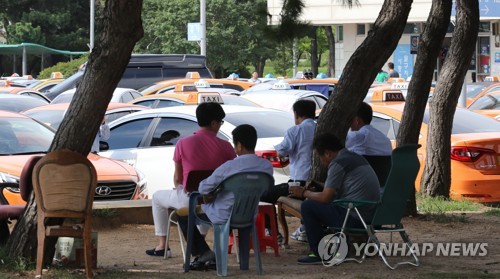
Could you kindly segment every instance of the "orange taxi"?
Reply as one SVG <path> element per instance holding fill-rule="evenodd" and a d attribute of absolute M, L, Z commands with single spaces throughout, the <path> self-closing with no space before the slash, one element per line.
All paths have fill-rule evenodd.
<path fill-rule="evenodd" d="M 54 136 L 54 130 L 27 116 L 17 113 L 4 111 L 0 111 L 0 183 L 5 182 L 18 183 L 22 168 L 30 157 L 34 155 L 42 155 L 46 153 L 49 148 Z M 88 157 L 95 167 L 97 171 L 98 179 L 98 188 L 103 191 L 96 191 L 95 201 L 106 201 L 121 200 L 142 199 L 147 197 L 147 184 L 144 176 L 138 172 L 131 166 L 123 162 L 106 158 L 90 153 Z M 20 196 L 19 188 L 12 187 L 0 188 L 0 203 L 5 203 L 15 205 L 24 205 L 25 203 Z"/>
<path fill-rule="evenodd" d="M 57 104 L 51 104 L 37 107 L 21 112 L 57 130 L 65 114 L 69 107 L 70 103 L 59 103 Z M 109 103 L 105 114 L 108 123 L 118 118 L 128 114 L 146 109 L 149 107 L 125 103 L 119 103 L 113 102 Z"/>
<path fill-rule="evenodd" d="M 260 106 L 255 103 L 235 95 L 219 93 L 225 89 L 217 88 L 206 88 L 202 91 L 191 91 L 196 89 L 189 85 L 183 84 L 178 84 L 176 89 L 170 93 L 165 93 L 149 95 L 137 98 L 128 103 L 153 108 L 160 108 L 185 105 L 197 105 L 202 102 L 206 102 L 206 99 L 210 99 L 210 101 L 228 105 L 254 106 L 252 107 Z M 178 89 L 181 87 L 186 90 Z M 215 89 L 210 91 L 206 89 Z"/>
<path fill-rule="evenodd" d="M 500 91 L 500 82 L 487 81 L 485 82 L 468 83 L 466 89 L 467 89 L 466 98 L 466 105 L 468 106 L 481 97 L 486 94 L 490 92 L 496 91 Z"/>
<path fill-rule="evenodd" d="M 451 139 L 451 178 L 450 197 L 457 199 L 466 199 L 486 203 L 493 203 L 500 202 L 500 189 L 499 185 L 500 179 L 500 123 L 492 119 L 466 109 L 457 108 L 454 118 Z M 370 103 L 374 112 L 374 117 L 371 125 L 383 132 L 395 143 L 404 107 L 404 103 L 400 99 L 395 102 L 374 101 Z M 428 134 L 427 124 L 430 116 L 427 109 L 421 127 L 419 143 L 423 146 L 417 151 L 421 166 L 415 185 L 417 190 L 419 190 L 426 157 L 426 141 Z M 393 93 L 391 97 L 385 96 L 385 100 L 394 98 L 401 93 Z"/>
<path fill-rule="evenodd" d="M 143 96 L 165 93 L 168 91 L 174 90 L 178 84 L 188 84 L 195 87 L 195 82 L 200 81 L 200 75 L 197 73 L 189 72 L 186 78 L 182 79 L 176 79 L 161 81 L 154 84 L 148 87 L 139 90 Z M 236 80 L 230 79 L 216 79 L 204 78 L 203 80 L 209 84 L 211 88 L 220 88 L 233 89 L 237 91 L 242 91 L 248 89 L 255 84 L 245 81 Z"/>
<path fill-rule="evenodd" d="M 500 91 L 493 91 L 486 94 L 478 98 L 466 108 L 493 118 L 500 121 Z"/>

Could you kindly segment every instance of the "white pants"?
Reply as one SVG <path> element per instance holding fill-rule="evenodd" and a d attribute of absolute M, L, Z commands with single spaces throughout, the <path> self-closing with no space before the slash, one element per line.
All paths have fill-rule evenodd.
<path fill-rule="evenodd" d="M 184 207 L 188 207 L 189 203 L 189 197 L 182 187 L 178 187 L 178 188 L 170 190 L 161 190 L 157 191 L 153 194 L 152 203 L 152 210 L 156 236 L 166 236 L 167 232 L 167 224 L 169 220 L 169 209 L 179 209 Z M 203 235 L 207 234 L 208 227 L 204 226 L 202 227 L 198 226 L 198 228 Z"/>

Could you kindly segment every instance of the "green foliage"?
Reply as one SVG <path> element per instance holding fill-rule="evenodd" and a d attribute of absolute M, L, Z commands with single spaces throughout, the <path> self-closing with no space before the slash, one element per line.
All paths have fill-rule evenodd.
<path fill-rule="evenodd" d="M 268 37 L 264 34 L 266 23 L 266 14 L 261 12 L 267 6 L 265 0 L 250 1 L 214 0 L 207 2 L 206 12 L 207 24 L 207 63 L 210 69 L 219 76 L 224 76 L 226 72 L 244 68 L 249 64 L 256 65 L 258 61 L 264 60 L 272 56 L 274 49 L 273 39 Z M 134 52 L 139 53 L 189 53 L 196 54 L 201 52 L 197 42 L 187 41 L 187 23 L 194 22 L 199 22 L 199 2 L 188 0 L 165 1 L 161 0 L 144 0 L 142 17 L 144 32 L 144 36 L 136 45 Z"/>
<path fill-rule="evenodd" d="M 0 271 L 14 272 L 19 274 L 22 275 L 28 271 L 34 269 L 35 266 L 34 263 L 24 258 L 12 258 L 7 255 L 7 252 L 4 247 L 0 247 Z"/>
<path fill-rule="evenodd" d="M 88 58 L 88 55 L 83 55 L 83 56 L 77 59 L 67 62 L 60 62 L 55 65 L 51 67 L 46 68 L 42 71 L 40 73 L 38 77 L 38 79 L 40 79 L 49 78 L 52 72 L 61 72 L 64 76 L 66 78 L 70 76 L 76 72 L 83 63 L 87 62 Z"/>
<path fill-rule="evenodd" d="M 7 38 L 8 42 L 23 43 L 21 42 L 46 44 L 46 46 L 57 49 L 70 50 L 83 50 L 87 49 L 86 45 L 89 40 L 89 22 L 90 14 L 89 1 L 46 0 L 4 0 L 1 4 L 3 12 L 1 16 L 7 32 Z M 38 29 L 39 35 L 34 36 L 33 31 Z M 24 26 L 24 28 L 14 27 L 19 25 Z M 29 26 L 33 28 L 26 28 Z"/>
<path fill-rule="evenodd" d="M 6 30 L 9 35 L 7 38 L 7 44 L 19 44 L 25 42 L 40 44 L 42 45 L 45 44 L 45 39 L 43 35 L 39 26 L 33 27 L 31 23 L 27 22 L 18 22 L 8 26 Z"/>

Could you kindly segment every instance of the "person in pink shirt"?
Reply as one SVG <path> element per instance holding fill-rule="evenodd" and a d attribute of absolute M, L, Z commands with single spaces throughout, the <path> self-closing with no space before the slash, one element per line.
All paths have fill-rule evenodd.
<path fill-rule="evenodd" d="M 174 180 L 175 189 L 169 190 L 161 190 L 154 193 L 152 200 L 152 209 L 155 228 L 155 235 L 158 236 L 159 243 L 154 249 L 146 250 L 146 254 L 153 256 L 164 256 L 165 252 L 169 257 L 170 251 L 166 244 L 166 231 L 169 213 L 167 209 L 172 208 L 177 209 L 188 206 L 189 197 L 184 188 L 186 184 L 187 174 L 192 170 L 214 170 L 227 161 L 233 159 L 237 156 L 232 146 L 229 142 L 217 137 L 217 133 L 224 122 L 225 113 L 221 105 L 217 103 L 201 103 L 196 110 L 196 116 L 200 129 L 192 135 L 179 140 L 176 145 L 173 159 L 175 163 Z"/>

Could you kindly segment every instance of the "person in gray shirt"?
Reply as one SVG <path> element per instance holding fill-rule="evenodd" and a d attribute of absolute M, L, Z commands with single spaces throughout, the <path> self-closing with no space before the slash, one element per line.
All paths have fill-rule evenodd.
<path fill-rule="evenodd" d="M 321 264 L 322 260 L 318 255 L 318 245 L 324 234 L 323 226 L 338 227 L 342 226 L 345 216 L 347 210 L 332 203 L 335 199 L 346 199 L 372 201 L 376 201 L 380 200 L 379 184 L 377 176 L 364 157 L 346 149 L 342 143 L 336 136 L 327 133 L 316 136 L 313 143 L 313 148 L 319 157 L 321 164 L 328 167 L 327 176 L 322 192 L 313 192 L 307 188 L 290 186 L 290 196 L 300 198 L 306 198 L 301 207 L 301 214 L 306 228 L 308 241 L 311 253 L 298 259 L 298 264 Z M 361 214 L 365 220 L 371 220 L 374 212 L 374 207 L 367 206 L 359 209 Z M 348 220 L 348 227 L 363 227 L 361 222 L 354 213 Z"/>

